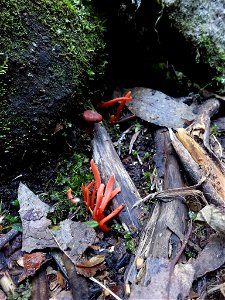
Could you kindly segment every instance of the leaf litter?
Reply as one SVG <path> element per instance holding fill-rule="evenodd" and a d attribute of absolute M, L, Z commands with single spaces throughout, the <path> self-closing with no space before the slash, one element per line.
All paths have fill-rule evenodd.
<path fill-rule="evenodd" d="M 211 227 L 218 233 L 210 235 L 208 240 L 199 252 L 188 262 L 184 259 L 183 263 L 178 263 L 175 265 L 172 273 L 170 263 L 166 258 L 147 258 L 145 265 L 149 273 L 145 280 L 145 286 L 138 285 L 131 292 L 130 300 L 139 298 L 146 299 L 183 299 L 189 295 L 194 279 L 202 280 L 201 278 L 211 272 L 219 269 L 224 263 L 224 210 L 219 206 L 208 204 L 204 201 L 200 205 L 196 205 L 198 214 L 194 222 L 203 222 Z M 50 206 L 44 203 L 24 185 L 20 183 L 18 193 L 18 197 L 20 204 L 20 213 L 23 229 L 22 250 L 29 253 L 33 251 L 55 248 L 60 248 L 74 263 L 78 273 L 94 281 L 93 277 L 99 272 L 104 271 L 107 266 L 107 255 L 103 255 L 95 254 L 88 257 L 87 252 L 99 240 L 94 229 L 89 227 L 85 224 L 78 222 L 74 222 L 68 219 L 60 222 L 59 229 L 54 230 L 50 229 L 51 223 L 47 216 L 51 210 Z M 194 106 L 184 105 L 183 99 L 171 99 L 165 95 L 160 95 L 152 91 L 148 91 L 148 95 L 157 97 L 163 101 L 161 108 L 156 102 L 156 111 L 146 117 L 143 112 L 139 113 L 141 109 L 140 104 L 150 108 L 154 99 L 149 102 L 150 104 L 145 103 L 143 90 L 140 88 L 136 91 L 132 91 L 134 101 L 127 104 L 132 111 L 140 118 L 157 125 L 168 126 L 173 128 L 186 126 L 188 122 L 192 122 L 196 116 L 193 110 Z M 175 101 L 176 105 L 171 104 L 171 109 L 175 111 L 175 106 L 180 102 L 178 112 L 172 111 L 179 115 L 178 122 L 165 123 L 165 109 L 169 103 L 164 101 Z M 132 150 L 137 144 L 142 135 L 141 131 L 137 131 L 131 138 L 131 142 L 127 144 L 128 155 L 132 155 Z M 45 252 L 41 257 L 33 269 L 31 264 L 27 269 L 27 276 L 33 276 L 39 268 L 45 261 Z M 219 289 L 223 295 L 224 288 L 222 283 L 209 290 L 209 294 Z M 196 187 L 196 191 L 201 190 L 201 185 L 206 183 L 197 184 L 204 178 L 198 178 L 199 180 L 195 182 Z M 137 106 L 134 105 L 135 100 L 135 96 L 143 98 Z M 184 109 L 185 118 L 179 109 Z M 158 201 L 166 201 L 162 198 L 158 197 Z M 30 255 L 38 255 L 38 252 L 34 252 Z M 204 177 L 208 176 L 207 169 Z M 169 191 L 175 192 L 179 195 L 179 191 Z M 162 109 L 162 114 L 158 112 Z M 200 294 L 204 295 L 204 291 Z M 140 158 L 138 161 L 140 165 Z M 174 201 L 170 199 L 167 201 Z M 98 246 L 96 249 L 100 250 Z"/>

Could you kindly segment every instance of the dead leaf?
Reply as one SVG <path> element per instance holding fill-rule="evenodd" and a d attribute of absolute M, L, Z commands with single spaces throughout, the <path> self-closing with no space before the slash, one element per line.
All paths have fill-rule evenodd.
<path fill-rule="evenodd" d="M 208 243 L 203 250 L 199 253 L 197 257 L 192 264 L 192 265 L 195 270 L 195 277 L 197 278 L 201 277 L 207 273 L 215 270 L 222 266 L 225 262 L 225 236 L 221 234 L 213 234 L 209 239 Z"/>
<path fill-rule="evenodd" d="M 30 252 L 36 249 L 40 249 L 58 247 L 50 232 L 48 226 L 52 224 L 46 217 L 51 210 L 50 206 L 41 201 L 38 196 L 37 196 L 24 184 L 20 183 L 18 191 L 18 199 L 20 204 L 20 208 L 19 213 L 21 218 L 23 230 L 22 243 L 22 250 L 26 252 Z"/>
<path fill-rule="evenodd" d="M 77 267 L 86 268 L 90 268 L 97 265 L 101 264 L 105 259 L 105 255 L 97 255 L 93 257 L 92 257 L 88 260 L 86 259 L 78 261 L 76 264 Z"/>
<path fill-rule="evenodd" d="M 48 300 L 72 300 L 74 299 L 72 295 L 72 293 L 69 289 L 69 291 L 62 291 L 55 296 L 52 297 Z"/>
<path fill-rule="evenodd" d="M 55 127 L 54 132 L 51 134 L 54 135 L 58 132 L 64 129 L 64 125 L 66 124 L 57 123 Z"/>
<path fill-rule="evenodd" d="M 220 208 L 215 206 L 211 204 L 212 205 L 207 205 L 198 213 L 196 218 L 195 221 L 205 222 L 212 228 L 216 231 L 223 234 L 225 233 L 225 212 L 223 208 Z"/>
<path fill-rule="evenodd" d="M 129 300 L 146 299 L 152 300 L 159 299 L 185 299 L 189 295 L 190 289 L 192 285 L 194 277 L 194 271 L 193 267 L 189 264 L 176 264 L 174 271 L 170 279 L 170 263 L 168 260 L 160 258 L 148 258 L 146 267 L 148 268 L 148 278 L 145 278 L 145 281 L 142 286 L 138 286 L 132 291 Z"/>
<path fill-rule="evenodd" d="M 183 127 L 186 122 L 185 120 L 189 121 L 189 122 L 196 118 L 196 116 L 193 112 L 194 106 L 189 106 L 182 101 L 185 99 L 176 99 L 165 94 L 159 91 L 147 88 L 137 87 L 132 89 L 131 89 L 133 100 L 126 103 L 129 110 L 138 117 L 148 122 L 153 123 L 157 125 L 172 128 L 176 128 Z"/>
<path fill-rule="evenodd" d="M 102 271 L 106 269 L 106 267 L 104 263 L 91 267 L 85 268 L 87 267 L 77 267 L 76 265 L 76 269 L 77 273 L 82 275 L 86 277 L 93 277 L 97 272 L 98 271 Z"/>
<path fill-rule="evenodd" d="M 35 252 L 37 253 L 25 254 L 24 253 L 23 259 L 24 267 L 25 273 L 26 271 L 27 276 L 33 276 L 36 272 L 46 260 L 45 253 L 41 252 Z"/>
<path fill-rule="evenodd" d="M 75 265 L 79 259 L 87 248 L 91 245 L 95 243 L 96 235 L 95 230 L 84 223 L 78 222 L 74 222 L 68 219 L 60 222 L 60 230 L 50 230 L 55 239 L 59 247 L 71 260 Z"/>
<path fill-rule="evenodd" d="M 22 274 L 20 276 L 18 280 L 18 282 L 21 282 L 30 276 L 34 276 L 35 275 L 37 270 L 39 270 L 43 263 L 47 261 L 46 256 L 46 254 L 42 252 L 35 252 L 37 253 L 25 254 L 24 253 L 23 260 L 24 270 Z"/>

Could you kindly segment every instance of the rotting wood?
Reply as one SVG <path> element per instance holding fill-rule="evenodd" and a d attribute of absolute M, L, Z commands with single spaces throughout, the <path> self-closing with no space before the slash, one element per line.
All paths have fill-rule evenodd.
<path fill-rule="evenodd" d="M 214 204 L 217 205 L 225 206 L 225 203 L 223 199 L 217 192 L 215 188 L 215 183 L 213 178 L 209 179 L 209 175 L 211 171 L 210 166 L 206 168 L 202 168 L 202 162 L 201 157 L 196 156 L 196 160 L 200 159 L 200 165 L 196 162 L 190 153 L 185 147 L 178 139 L 171 129 L 170 132 L 170 136 L 172 143 L 173 146 L 181 162 L 184 169 L 192 181 L 196 184 L 203 178 L 206 177 L 205 181 L 202 184 L 202 190 L 206 198 L 209 202 Z"/>
<path fill-rule="evenodd" d="M 119 213 L 118 217 L 122 222 L 126 224 L 131 231 L 139 231 L 141 228 L 141 224 L 139 220 L 141 212 L 141 208 L 136 208 L 132 209 L 133 205 L 141 199 L 140 195 L 135 186 L 129 175 L 122 164 L 120 159 L 116 151 L 106 130 L 103 126 L 99 124 L 95 124 L 93 143 L 93 156 L 94 160 L 98 166 L 102 178 L 104 182 L 108 182 L 107 181 L 111 175 L 115 175 L 115 186 L 120 186 L 121 192 L 113 199 L 112 204 L 114 210 L 118 205 L 125 203 L 125 208 Z"/>
<path fill-rule="evenodd" d="M 140 286 L 146 285 L 148 276 L 145 269 L 145 263 L 148 258 L 160 258 L 173 259 L 180 248 L 182 241 L 180 241 L 179 236 L 184 236 L 188 218 L 186 205 L 182 202 L 178 194 L 174 199 L 174 201 L 166 202 L 157 202 L 154 208 L 150 219 L 146 226 L 143 230 L 138 249 L 137 248 L 135 260 L 127 271 L 125 282 L 126 284 L 131 283 L 133 289 L 138 282 Z M 156 159 L 158 171 L 158 174 L 161 174 L 163 181 L 163 189 L 178 188 L 184 186 L 183 180 L 180 172 L 178 163 L 174 155 L 173 148 L 169 140 L 168 130 L 163 129 L 157 131 L 155 140 L 156 142 Z M 135 263 L 137 259 L 141 257 L 144 259 L 143 267 L 139 270 L 137 270 Z M 174 232 L 169 228 L 173 228 Z"/>
<path fill-rule="evenodd" d="M 201 105 L 199 107 L 198 111 L 198 115 L 197 117 L 191 125 L 186 128 L 187 134 L 188 132 L 193 139 L 197 139 L 197 142 L 201 140 L 206 150 L 207 150 L 217 166 L 220 168 L 221 172 L 225 175 L 225 170 L 224 166 L 221 162 L 217 155 L 215 153 L 210 145 L 210 133 L 211 117 L 218 112 L 220 106 L 220 102 L 216 99 L 214 98 L 206 101 Z M 220 146 L 219 142 L 216 140 L 219 145 Z M 214 140 L 216 139 L 214 136 Z"/>
<path fill-rule="evenodd" d="M 179 141 L 180 141 L 190 154 L 192 158 L 197 164 L 201 169 L 202 173 L 206 178 L 206 179 L 205 183 L 210 182 L 216 193 L 222 199 L 223 199 L 225 205 L 225 177 L 220 169 L 213 161 L 204 150 L 192 137 L 188 135 L 185 129 L 181 128 L 179 130 L 178 128 L 176 135 Z"/>

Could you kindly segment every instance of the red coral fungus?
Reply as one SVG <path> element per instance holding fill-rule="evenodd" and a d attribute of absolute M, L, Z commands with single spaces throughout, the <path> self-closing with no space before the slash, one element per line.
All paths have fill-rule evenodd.
<path fill-rule="evenodd" d="M 108 227 L 105 223 L 107 222 L 120 212 L 124 207 L 123 203 L 107 216 L 105 216 L 104 212 L 108 204 L 120 191 L 120 187 L 113 188 L 114 183 L 115 179 L 113 175 L 109 178 L 108 184 L 107 182 L 106 187 L 103 183 L 102 185 L 99 171 L 94 161 L 95 160 L 91 160 L 91 168 L 94 175 L 95 181 L 94 180 L 89 184 L 85 187 L 82 183 L 82 189 L 84 197 L 84 201 L 86 205 L 86 209 L 91 211 L 93 219 L 99 223 L 99 227 L 102 231 L 106 232 L 110 231 Z M 91 191 L 89 190 L 93 187 Z"/>

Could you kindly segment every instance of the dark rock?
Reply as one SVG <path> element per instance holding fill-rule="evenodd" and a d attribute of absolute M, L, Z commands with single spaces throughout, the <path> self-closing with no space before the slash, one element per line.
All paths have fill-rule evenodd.
<path fill-rule="evenodd" d="M 42 0 L 37 3 L 30 0 L 2 0 L 0 6 L 1 30 L 1 40 L 0 44 L 1 50 L 0 59 L 1 83 L 0 90 L 1 94 L 0 103 L 0 152 L 1 162 L 10 159 L 21 159 L 24 152 L 31 152 L 44 146 L 49 140 L 57 122 L 65 117 L 66 112 L 72 108 L 76 109 L 82 100 L 81 93 L 85 96 L 88 91 L 90 77 L 87 72 L 91 70 L 93 74 L 98 74 L 98 70 L 103 70 L 102 60 L 98 59 L 98 54 L 102 55 L 104 46 L 103 39 L 103 27 L 99 18 L 92 8 L 78 1 L 74 3 L 69 1 L 50 1 Z"/>

